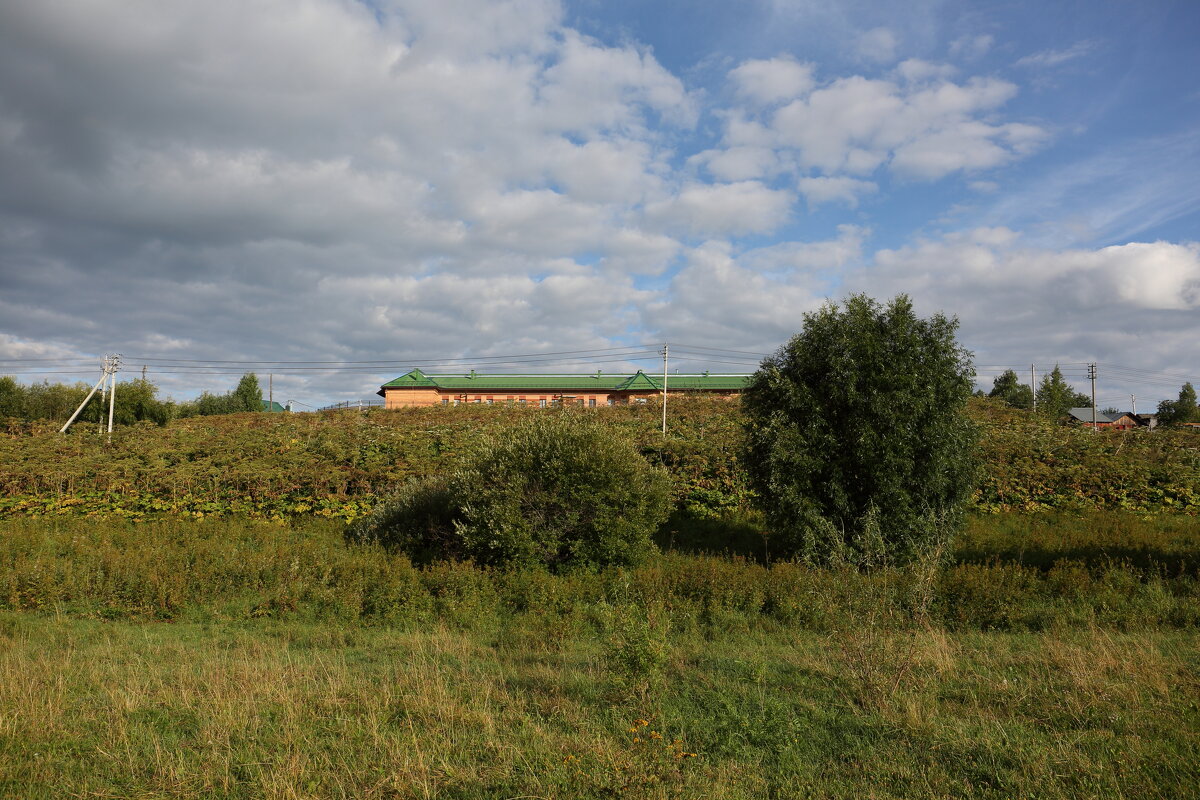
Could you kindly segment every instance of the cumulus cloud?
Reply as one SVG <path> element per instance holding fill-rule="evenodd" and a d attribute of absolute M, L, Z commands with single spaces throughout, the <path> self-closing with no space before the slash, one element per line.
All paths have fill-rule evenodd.
<path fill-rule="evenodd" d="M 770 113 L 761 113 L 749 108 L 728 118 L 725 134 L 726 153 L 759 152 L 771 147 L 778 159 L 831 176 L 841 173 L 864 177 L 884 166 L 906 177 L 934 180 L 956 172 L 970 172 L 1001 166 L 1031 152 L 1047 138 L 1044 129 L 1027 123 L 994 121 L 991 116 L 1016 94 L 1017 86 L 1001 79 L 973 77 L 959 84 L 949 79 L 953 68 L 909 59 L 895 69 L 896 80 L 872 79 L 861 76 L 838 78 L 795 98 Z M 721 156 L 710 156 L 707 162 L 721 164 Z"/>
<path fill-rule="evenodd" d="M 907 292 L 925 314 L 939 310 L 958 315 L 963 324 L 962 339 L 976 352 L 978 364 L 1008 364 L 1100 361 L 1168 372 L 1197 365 L 1178 360 L 1200 333 L 1197 312 L 1200 308 L 1200 243 L 1138 242 L 1093 249 L 1039 247 L 1027 243 L 1022 235 L 1005 228 L 982 228 L 924 240 L 909 246 L 878 251 L 871 262 L 847 277 L 846 287 L 881 297 Z M 1106 387 L 1122 386 L 1122 382 L 1110 376 Z"/>
<path fill-rule="evenodd" d="M 646 326 L 668 339 L 726 348 L 731 344 L 764 352 L 771 351 L 800 329 L 803 314 L 821 305 L 837 289 L 844 271 L 862 263 L 862 250 L 868 231 L 858 226 L 841 225 L 834 239 L 805 242 L 790 241 L 737 253 L 727 242 L 711 241 L 687 251 L 684 266 L 675 274 L 662 300 L 646 304 Z"/>
<path fill-rule="evenodd" d="M 814 86 L 813 65 L 798 62 L 794 59 L 781 57 L 768 60 L 751 60 L 744 62 L 730 72 L 730 77 L 735 84 L 737 93 L 755 104 L 766 105 L 805 94 Z"/>
<path fill-rule="evenodd" d="M 838 202 L 852 208 L 857 207 L 860 196 L 876 192 L 879 188 L 874 183 L 844 176 L 840 177 L 819 177 L 802 177 L 798 182 L 798 188 L 804 195 L 810 207 L 816 207 L 828 202 Z"/>
<path fill-rule="evenodd" d="M 776 229 L 787 220 L 793 201 L 792 193 L 769 188 L 757 181 L 742 181 L 728 184 L 695 184 L 684 187 L 674 198 L 647 205 L 646 216 L 650 221 L 659 223 L 670 230 L 683 230 L 695 235 L 725 236 L 752 233 L 766 233 Z"/>

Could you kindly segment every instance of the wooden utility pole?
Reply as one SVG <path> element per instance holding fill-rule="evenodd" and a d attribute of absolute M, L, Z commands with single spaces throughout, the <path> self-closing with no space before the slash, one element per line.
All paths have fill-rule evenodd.
<path fill-rule="evenodd" d="M 269 374 L 269 399 L 268 412 L 274 412 L 273 394 L 273 374 Z"/>
<path fill-rule="evenodd" d="M 667 398 L 669 345 L 664 344 L 663 351 L 663 370 L 662 393 L 662 432 L 665 437 L 667 430 Z"/>
<path fill-rule="evenodd" d="M 1036 413 L 1037 407 L 1036 391 L 1037 393 L 1035 364 L 1031 363 L 1031 382 L 1030 386 L 1032 394 L 1032 410 Z"/>

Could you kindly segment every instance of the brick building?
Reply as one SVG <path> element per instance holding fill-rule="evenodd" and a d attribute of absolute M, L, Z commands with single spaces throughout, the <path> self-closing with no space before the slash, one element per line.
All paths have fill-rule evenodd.
<path fill-rule="evenodd" d="M 643 372 L 606 374 L 599 371 L 593 374 L 521 375 L 468 373 L 429 375 L 415 369 L 381 386 L 377 393 L 384 398 L 386 408 L 474 403 L 486 404 L 505 403 L 545 407 L 557 403 L 570 403 L 591 407 L 645 402 L 662 394 L 662 377 L 649 375 Z M 669 395 L 702 393 L 735 398 L 742 392 L 750 376 L 743 374 L 705 374 L 669 374 L 667 390 Z"/>

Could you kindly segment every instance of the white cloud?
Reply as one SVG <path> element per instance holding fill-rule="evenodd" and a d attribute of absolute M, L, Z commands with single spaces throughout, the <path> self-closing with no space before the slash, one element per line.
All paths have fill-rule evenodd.
<path fill-rule="evenodd" d="M 815 84 L 812 65 L 798 62 L 790 58 L 781 57 L 768 60 L 750 60 L 744 62 L 729 73 L 736 86 L 737 93 L 757 105 L 767 105 L 801 96 L 811 90 Z"/>
<path fill-rule="evenodd" d="M 901 82 L 855 76 L 839 78 L 757 120 L 748 113 L 729 115 L 724 140 L 730 154 L 741 148 L 775 148 L 780 158 L 793 159 L 800 168 L 835 175 L 839 173 L 866 176 L 886 164 L 901 175 L 932 180 L 954 172 L 984 169 L 1007 163 L 1034 150 L 1046 137 L 1042 128 L 1024 123 L 997 123 L 989 116 L 1016 94 L 1016 85 L 995 78 L 971 78 L 960 84 L 946 79 L 952 68 L 909 60 L 896 69 Z"/>
<path fill-rule="evenodd" d="M 672 230 L 681 230 L 697 236 L 733 236 L 751 233 L 767 233 L 782 225 L 788 218 L 795 197 L 789 192 L 769 188 L 756 181 L 742 181 L 728 184 L 693 184 L 685 187 L 673 198 L 648 205 L 646 209 L 647 218 Z"/>
<path fill-rule="evenodd" d="M 805 196 L 810 207 L 816 207 L 825 203 L 838 202 L 852 208 L 857 207 L 859 199 L 862 195 L 874 193 L 879 189 L 875 183 L 842 176 L 844 177 L 807 177 L 799 179 L 798 188 Z"/>
<path fill-rule="evenodd" d="M 949 49 L 951 56 L 972 60 L 979 58 L 991 50 L 994 44 L 994 37 L 988 33 L 978 35 L 965 35 L 952 42 Z"/>
<path fill-rule="evenodd" d="M 1063 63 L 1083 57 L 1099 49 L 1100 43 L 1096 41 L 1084 40 L 1063 49 L 1050 49 L 1028 55 L 1016 61 L 1014 66 L 1036 68 L 1047 68 L 1057 66 Z"/>
<path fill-rule="evenodd" d="M 774 150 L 766 147 L 740 146 L 722 150 L 709 150 L 695 156 L 692 160 L 705 166 L 710 174 L 722 181 L 738 181 L 765 177 L 775 174 L 780 168 L 780 159 Z"/>
<path fill-rule="evenodd" d="M 925 240 L 906 247 L 877 251 L 872 262 L 846 278 L 846 290 L 866 291 L 876 297 L 888 297 L 903 292 L 912 296 L 923 314 L 939 311 L 958 315 L 963 322 L 962 340 L 977 353 L 977 364 L 1006 364 L 1102 361 L 1167 372 L 1189 366 L 1179 355 L 1195 350 L 1191 345 L 1200 333 L 1200 243 L 1138 242 L 1095 249 L 1057 249 L 1029 245 L 1020 234 L 1005 228 L 982 228 Z"/>
<path fill-rule="evenodd" d="M 865 32 L 859 36 L 856 45 L 856 52 L 862 58 L 869 61 L 880 63 L 889 63 L 895 60 L 897 47 L 899 43 L 896 34 L 888 28 L 878 27 Z"/>

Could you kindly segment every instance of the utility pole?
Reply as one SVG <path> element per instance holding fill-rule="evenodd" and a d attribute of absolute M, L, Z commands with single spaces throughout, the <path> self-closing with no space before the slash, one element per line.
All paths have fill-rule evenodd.
<path fill-rule="evenodd" d="M 1037 407 L 1036 390 L 1037 392 L 1035 364 L 1031 363 L 1031 382 L 1030 386 L 1032 394 L 1032 409 L 1036 414 Z"/>
<path fill-rule="evenodd" d="M 1131 393 L 1131 413 L 1136 417 L 1137 413 L 1136 408 L 1136 395 Z"/>
<path fill-rule="evenodd" d="M 662 351 L 663 357 L 662 405 L 662 432 L 665 437 L 667 430 L 667 403 L 668 369 L 669 345 L 665 343 Z"/>
<path fill-rule="evenodd" d="M 146 380 L 147 366 L 143 365 L 141 372 L 142 372 L 142 381 L 145 382 Z"/>
<path fill-rule="evenodd" d="M 274 412 L 273 393 L 273 374 L 269 374 L 269 399 L 268 412 Z"/>
<path fill-rule="evenodd" d="M 82 402 L 60 430 L 60 433 L 65 433 L 73 423 L 87 404 L 108 378 L 109 370 L 109 356 L 105 355 L 102 376 Z"/>
<path fill-rule="evenodd" d="M 1089 376 L 1091 382 L 1092 414 L 1092 419 L 1093 431 L 1098 430 L 1098 426 L 1096 406 L 1096 363 L 1088 364 Z"/>
<path fill-rule="evenodd" d="M 111 361 L 109 386 L 110 384 L 108 418 L 108 441 L 111 442 L 111 436 L 113 428 L 113 423 L 116 388 L 116 373 L 119 369 L 120 363 L 120 354 L 113 354 Z"/>

